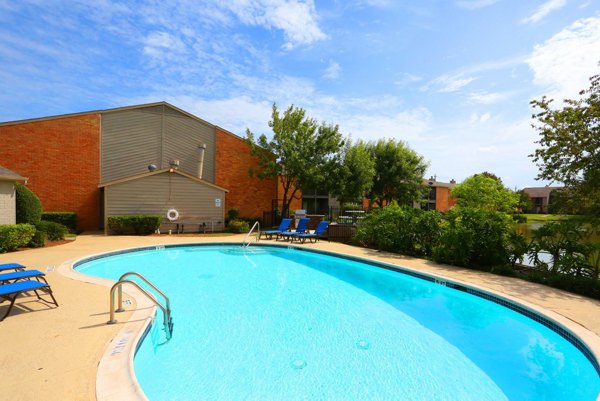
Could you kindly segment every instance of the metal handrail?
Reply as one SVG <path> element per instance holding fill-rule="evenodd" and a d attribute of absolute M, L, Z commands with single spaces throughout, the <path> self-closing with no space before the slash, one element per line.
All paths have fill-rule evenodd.
<path fill-rule="evenodd" d="M 142 276 L 134 272 L 130 272 L 123 275 L 122 277 L 129 275 L 135 275 L 141 278 L 149 285 L 159 293 L 166 299 L 166 306 L 163 306 L 155 297 L 152 293 L 142 287 L 138 283 L 131 280 L 125 280 L 121 279 L 111 287 L 110 296 L 110 319 L 106 324 L 113 324 L 117 323 L 115 316 L 115 312 L 121 312 L 125 310 L 121 307 L 115 310 L 115 291 L 119 288 L 119 302 L 122 307 L 122 285 L 127 283 L 132 285 L 138 289 L 152 301 L 157 306 L 163 311 L 163 323 L 168 341 L 171 339 L 173 330 L 173 324 L 171 316 L 171 312 L 169 304 L 169 300 L 164 293 Z"/>
<path fill-rule="evenodd" d="M 247 243 L 247 241 L 250 235 L 254 230 L 256 227 L 257 229 L 258 236 L 256 236 L 256 242 L 259 242 L 260 238 L 260 226 L 259 221 L 256 221 L 253 225 L 249 232 L 246 235 L 243 241 L 242 246 L 243 247 L 248 247 L 250 244 L 249 240 Z"/>
<path fill-rule="evenodd" d="M 120 277 L 118 281 L 122 281 L 128 276 L 136 276 L 142 280 L 153 289 L 158 293 L 165 299 L 165 303 L 166 309 L 170 311 L 170 303 L 169 299 L 166 294 L 165 294 L 145 277 L 139 273 L 135 272 L 127 272 Z M 118 301 L 119 308 L 115 312 L 121 312 L 125 310 L 122 307 L 122 286 L 119 286 Z"/>

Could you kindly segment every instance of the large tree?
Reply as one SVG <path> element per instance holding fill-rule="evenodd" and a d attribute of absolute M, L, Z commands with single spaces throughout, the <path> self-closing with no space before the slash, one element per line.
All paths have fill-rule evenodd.
<path fill-rule="evenodd" d="M 329 173 L 339 162 L 340 150 L 344 144 L 341 134 L 337 125 L 328 124 L 324 122 L 320 123 L 306 116 L 305 110 L 292 105 L 281 114 L 274 103 L 272 109 L 272 118 L 269 124 L 273 131 L 272 140 L 262 133 L 258 138 L 247 128 L 247 142 L 251 148 L 251 153 L 257 156 L 259 161 L 259 169 L 255 171 L 249 171 L 250 175 L 255 175 L 262 179 L 268 177 L 279 177 L 282 187 L 283 197 L 282 201 L 283 213 L 287 213 L 291 202 L 301 188 L 319 188 L 326 185 Z"/>
<path fill-rule="evenodd" d="M 537 178 L 563 183 L 569 198 L 577 203 L 581 211 L 600 217 L 600 74 L 590 78 L 591 84 L 589 88 L 580 92 L 577 100 L 565 99 L 563 108 L 551 109 L 552 99 L 548 99 L 544 96 L 541 100 L 535 100 L 531 102 L 534 108 L 540 110 L 532 116 L 536 121 L 532 126 L 540 133 L 540 139 L 536 142 L 541 146 L 531 156 L 541 171 Z"/>
<path fill-rule="evenodd" d="M 335 171 L 331 174 L 329 183 L 330 193 L 338 198 L 340 203 L 357 201 L 362 199 L 365 194 L 372 187 L 375 170 L 375 161 L 372 156 L 366 143 L 362 141 L 358 141 L 354 143 L 347 141 L 341 152 L 340 162 Z"/>
<path fill-rule="evenodd" d="M 392 139 L 381 139 L 374 143 L 369 143 L 368 147 L 375 162 L 375 174 L 373 184 L 367 195 L 371 204 L 375 203 L 380 207 L 390 204 L 394 200 L 401 204 L 412 204 L 412 202 L 421 198 L 425 190 L 422 184 L 423 177 L 428 166 L 423 157 L 410 148 L 406 143 Z"/>
<path fill-rule="evenodd" d="M 515 213 L 519 204 L 520 196 L 504 186 L 500 178 L 488 172 L 485 172 L 480 174 L 476 174 L 466 179 L 452 189 L 452 196 L 460 207 L 466 207 L 479 209 L 492 212 L 497 211 L 507 213 Z"/>

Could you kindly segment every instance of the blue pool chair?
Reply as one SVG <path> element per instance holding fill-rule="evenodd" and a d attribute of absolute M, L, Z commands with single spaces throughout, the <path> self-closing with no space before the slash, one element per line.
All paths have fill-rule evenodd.
<path fill-rule="evenodd" d="M 261 231 L 259 236 L 259 240 L 262 236 L 268 237 L 268 239 L 272 239 L 273 235 L 277 235 L 288 230 L 290 226 L 292 219 L 287 218 L 283 218 L 278 228 L 273 230 L 269 230 Z"/>
<path fill-rule="evenodd" d="M 302 243 L 304 243 L 308 238 L 310 242 L 317 242 L 320 237 L 324 236 L 327 231 L 329 223 L 328 221 L 321 221 L 318 225 L 313 233 L 296 233 L 291 236 L 292 242 L 296 239 Z"/>
<path fill-rule="evenodd" d="M 39 289 L 49 294 L 52 299 L 52 301 L 57 307 L 59 306 L 55 298 L 49 285 L 38 281 L 27 280 L 25 281 L 20 281 L 8 284 L 0 285 L 0 297 L 3 303 L 4 300 L 11 301 L 7 311 L 0 319 L 1 322 L 8 316 L 14 305 L 16 298 L 20 295 L 29 291 L 34 291 L 38 299 L 50 304 L 50 301 L 43 300 L 38 293 Z"/>
<path fill-rule="evenodd" d="M 35 278 L 38 281 L 43 280 L 44 283 L 48 284 L 45 278 L 45 274 L 38 270 L 20 270 L 22 271 L 17 271 L 10 273 L 6 273 L 0 274 L 0 284 L 6 284 L 23 280 L 27 279 L 31 279 Z"/>
<path fill-rule="evenodd" d="M 295 234 L 304 233 L 307 231 L 307 227 L 310 220 L 309 218 L 300 218 L 297 225 L 296 230 L 294 231 L 283 232 L 278 234 L 276 239 L 282 238 L 287 241 L 292 236 Z"/>
<path fill-rule="evenodd" d="M 25 268 L 26 267 L 22 265 L 17 263 L 6 263 L 4 264 L 0 264 L 0 272 L 10 270 L 16 270 L 14 271 L 24 270 Z"/>

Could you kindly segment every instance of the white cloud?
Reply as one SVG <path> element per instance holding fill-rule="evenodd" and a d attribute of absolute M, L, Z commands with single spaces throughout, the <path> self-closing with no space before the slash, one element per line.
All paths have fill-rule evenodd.
<path fill-rule="evenodd" d="M 407 73 L 403 73 L 401 77 L 398 80 L 394 81 L 394 84 L 399 87 L 402 88 L 410 84 L 421 81 L 423 78 L 419 76 L 413 74 Z"/>
<path fill-rule="evenodd" d="M 268 126 L 268 122 L 271 118 L 271 110 L 272 104 L 266 100 L 258 101 L 246 96 L 239 96 L 222 99 L 209 100 L 190 96 L 174 96 L 172 97 L 167 97 L 166 101 L 195 115 L 238 135 L 243 137 L 247 128 L 257 135 L 264 134 L 271 135 L 271 131 Z M 231 112 L 235 109 L 235 113 Z"/>
<path fill-rule="evenodd" d="M 365 4 L 372 7 L 385 8 L 392 6 L 395 4 L 394 0 L 365 0 L 364 3 Z"/>
<path fill-rule="evenodd" d="M 479 113 L 472 113 L 470 117 L 469 122 L 472 124 L 484 123 L 491 119 L 491 114 L 489 113 L 477 114 Z"/>
<path fill-rule="evenodd" d="M 379 113 L 347 113 L 343 116 L 338 117 L 341 131 L 347 135 L 352 135 L 352 137 L 367 140 L 376 140 L 383 137 L 390 138 L 394 138 L 411 142 L 418 142 L 423 140 L 423 134 L 432 128 L 433 118 L 432 114 L 428 109 L 421 107 L 389 114 Z"/>
<path fill-rule="evenodd" d="M 330 60 L 329 64 L 325 71 L 323 75 L 323 78 L 331 80 L 334 80 L 340 77 L 341 68 L 339 64 L 331 60 Z"/>
<path fill-rule="evenodd" d="M 511 93 L 506 92 L 502 93 L 498 92 L 492 92 L 482 91 L 480 92 L 471 92 L 468 96 L 468 100 L 473 103 L 482 104 L 491 104 L 499 102 L 505 100 L 511 96 Z"/>
<path fill-rule="evenodd" d="M 424 90 L 428 90 L 433 87 L 438 92 L 442 93 L 446 93 L 455 92 L 466 86 L 478 78 L 474 77 L 466 77 L 461 73 L 453 75 L 446 74 L 437 78 L 425 85 L 422 89 Z"/>
<path fill-rule="evenodd" d="M 567 4 L 567 0 L 550 0 L 537 7 L 529 17 L 525 18 L 520 22 L 524 23 L 536 23 L 540 21 L 553 11 L 560 9 Z"/>
<path fill-rule="evenodd" d="M 454 3 L 459 7 L 471 10 L 476 9 L 487 7 L 492 5 L 496 3 L 501 0 L 461 0 Z"/>
<path fill-rule="evenodd" d="M 145 38 L 143 52 L 147 55 L 154 58 L 161 58 L 165 53 L 178 52 L 182 52 L 186 47 L 180 39 L 166 32 L 153 32 Z"/>
<path fill-rule="evenodd" d="M 244 24 L 262 26 L 266 28 L 273 28 L 283 30 L 287 42 L 283 45 L 287 50 L 292 49 L 300 45 L 309 45 L 315 42 L 326 39 L 327 35 L 321 31 L 318 25 L 316 9 L 312 0 L 236 0 L 229 2 L 225 2 L 222 7 L 228 7 Z"/>
<path fill-rule="evenodd" d="M 595 17 L 579 20 L 555 35 L 542 44 L 536 45 L 532 53 L 526 60 L 534 75 L 534 83 L 542 87 L 548 96 L 556 99 L 575 98 L 579 91 L 590 86 L 588 78 L 597 73 L 600 54 L 600 18 Z"/>
<path fill-rule="evenodd" d="M 478 153 L 494 153 L 498 151 L 498 148 L 495 146 L 483 146 L 476 148 L 475 152 L 476 151 Z"/>

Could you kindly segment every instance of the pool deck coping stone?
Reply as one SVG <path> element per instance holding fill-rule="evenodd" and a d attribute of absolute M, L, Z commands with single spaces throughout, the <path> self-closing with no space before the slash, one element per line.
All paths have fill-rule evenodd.
<path fill-rule="evenodd" d="M 178 244 L 241 243 L 244 235 L 213 237 L 168 236 L 106 236 L 92 233 L 81 235 L 70 244 L 0 255 L 0 263 L 19 262 L 30 268 L 45 271 L 60 306 L 54 309 L 30 297 L 20 299 L 11 313 L 0 325 L 0 341 L 11 346 L 0 348 L 0 362 L 12 368 L 0 375 L 8 385 L 3 386 L 3 395 L 12 400 L 44 399 L 49 400 L 147 400 L 136 380 L 133 368 L 133 358 L 137 343 L 151 323 L 156 311 L 155 306 L 136 289 L 129 286 L 124 287 L 124 299 L 132 300 L 135 304 L 126 307 L 127 311 L 116 315 L 119 323 L 107 326 L 109 301 L 108 290 L 115 281 L 91 277 L 72 269 L 77 262 L 88 257 L 134 248 Z M 322 241 L 315 244 L 298 245 L 342 256 L 373 261 L 479 290 L 521 305 L 527 309 L 545 315 L 583 341 L 596 359 L 600 361 L 600 302 L 573 294 L 517 279 L 457 267 L 441 265 L 425 260 L 337 243 Z M 15 349 L 27 349 L 28 353 L 10 352 Z M 49 347 L 54 338 L 57 348 Z M 278 243 L 279 246 L 288 247 L 290 243 Z M 276 241 L 265 241 L 272 245 Z"/>

